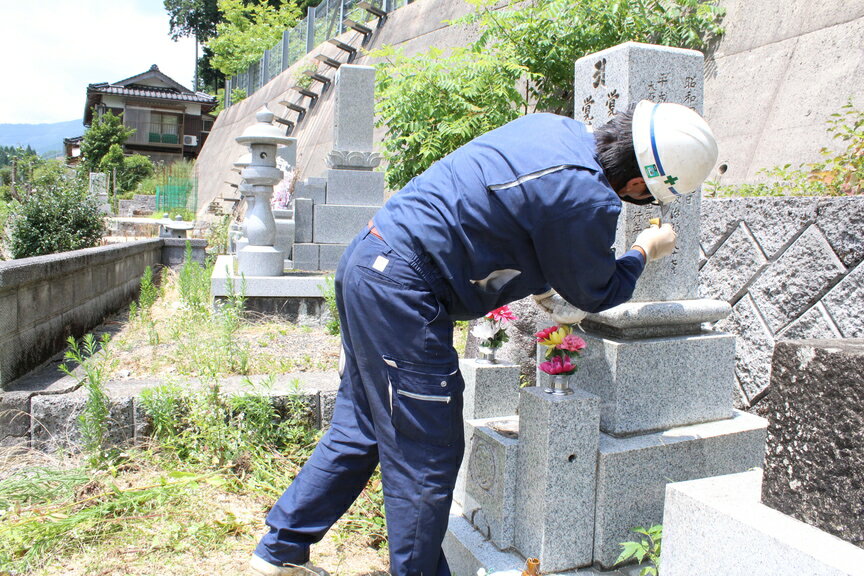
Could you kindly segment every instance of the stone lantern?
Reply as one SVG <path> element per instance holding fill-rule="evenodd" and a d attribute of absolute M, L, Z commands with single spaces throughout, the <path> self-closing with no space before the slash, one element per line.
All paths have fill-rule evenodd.
<path fill-rule="evenodd" d="M 274 247 L 276 232 L 276 226 L 270 203 L 274 185 L 282 179 L 282 171 L 276 168 L 277 146 L 294 144 L 296 139 L 283 136 L 281 130 L 272 124 L 274 114 L 264 107 L 256 115 L 256 123 L 245 130 L 241 136 L 237 137 L 236 141 L 249 147 L 250 155 L 242 157 L 235 165 L 242 168 L 241 173 L 243 180 L 240 190 L 246 197 L 247 207 L 244 230 L 248 244 L 237 252 L 238 273 L 247 276 L 281 276 L 284 271 L 284 255 Z"/>

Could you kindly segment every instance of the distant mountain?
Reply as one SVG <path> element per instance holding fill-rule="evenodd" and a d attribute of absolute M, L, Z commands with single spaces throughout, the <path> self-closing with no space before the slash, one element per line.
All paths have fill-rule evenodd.
<path fill-rule="evenodd" d="M 29 145 L 40 154 L 48 152 L 63 152 L 63 139 L 83 135 L 84 131 L 83 121 L 79 119 L 64 122 L 40 124 L 0 124 L 0 146 L 25 146 Z"/>

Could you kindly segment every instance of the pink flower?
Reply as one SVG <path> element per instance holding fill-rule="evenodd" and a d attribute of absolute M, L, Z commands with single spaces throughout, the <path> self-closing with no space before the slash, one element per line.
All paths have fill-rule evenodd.
<path fill-rule="evenodd" d="M 543 362 L 539 366 L 540 370 L 550 375 L 563 374 L 569 374 L 576 370 L 576 366 L 572 364 L 569 356 L 553 356 L 550 361 Z"/>
<path fill-rule="evenodd" d="M 557 345 L 558 349 L 574 352 L 578 352 L 586 347 L 585 341 L 579 337 L 572 334 L 568 334 L 568 335 L 564 337 L 561 343 Z"/>
<path fill-rule="evenodd" d="M 517 317 L 509 310 L 508 306 L 505 305 L 489 312 L 485 317 L 497 322 L 507 322 L 517 320 Z"/>
<path fill-rule="evenodd" d="M 538 342 L 548 341 L 549 337 L 557 331 L 559 327 L 557 326 L 551 326 L 536 333 L 535 336 Z"/>

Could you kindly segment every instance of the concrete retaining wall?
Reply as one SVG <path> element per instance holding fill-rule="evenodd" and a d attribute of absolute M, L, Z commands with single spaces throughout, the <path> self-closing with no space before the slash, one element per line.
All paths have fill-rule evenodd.
<path fill-rule="evenodd" d="M 775 341 L 787 339 L 822 338 L 864 338 L 864 253 L 864 197 L 792 197 L 786 198 L 749 198 L 703 199 L 701 217 L 701 247 L 703 255 L 700 271 L 700 296 L 727 300 L 734 307 L 731 315 L 715 325 L 716 329 L 736 334 L 736 378 L 740 394 L 740 405 L 750 407 L 767 392 L 771 377 L 771 360 Z"/>
<path fill-rule="evenodd" d="M 152 239 L 31 258 L 0 262 L 0 381 L 0 389 L 66 347 L 66 339 L 71 335 L 79 336 L 102 321 L 105 316 L 128 303 L 137 292 L 141 276 L 147 266 L 176 262 L 176 252 L 185 246 L 185 240 Z M 206 240 L 190 240 L 202 256 Z"/>
<path fill-rule="evenodd" d="M 825 131 L 825 121 L 851 97 L 859 107 L 864 105 L 860 88 L 864 81 L 864 1 L 829 0 L 818 3 L 802 0 L 772 0 L 764 3 L 745 0 L 721 0 L 717 3 L 728 11 L 723 23 L 727 33 L 706 57 L 704 111 L 721 145 L 718 164 L 727 166 L 723 176 L 716 171 L 712 178 L 724 185 L 758 180 L 760 168 L 817 161 L 820 147 L 839 148 Z M 296 121 L 296 114 L 279 104 L 279 100 L 297 98 L 290 89 L 303 60 L 243 101 L 220 114 L 197 161 L 200 208 L 205 209 L 213 198 L 237 196 L 230 184 L 237 184 L 240 176 L 232 170 L 234 161 L 246 150 L 233 140 L 254 122 L 254 113 L 266 104 L 278 115 Z M 412 54 L 435 47 L 463 46 L 476 38 L 477 30 L 447 25 L 447 21 L 466 14 L 471 8 L 464 0 L 419 0 L 390 14 L 387 21 L 364 47 L 374 49 L 389 44 Z M 333 143 L 333 88 L 326 90 L 294 130 L 293 136 L 298 137 L 298 165 L 300 178 L 321 176 L 326 168 L 324 160 Z M 323 53 L 344 62 L 345 54 L 326 42 L 310 54 Z M 361 37 L 350 31 L 339 38 L 344 42 L 360 47 Z M 374 65 L 374 60 L 359 54 L 354 63 Z M 385 139 L 384 130 L 375 130 L 376 143 Z M 332 71 L 321 65 L 323 74 L 333 77 Z"/>

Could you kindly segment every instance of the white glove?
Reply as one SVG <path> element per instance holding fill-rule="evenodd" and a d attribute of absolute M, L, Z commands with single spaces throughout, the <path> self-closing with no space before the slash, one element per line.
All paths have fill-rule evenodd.
<path fill-rule="evenodd" d="M 671 225 L 667 223 L 659 227 L 653 225 L 640 233 L 637 237 L 633 245 L 642 249 L 646 255 L 647 261 L 651 261 L 663 258 L 670 255 L 674 251 L 676 238 L 676 235 Z"/>
<path fill-rule="evenodd" d="M 539 295 L 532 295 L 538 305 L 545 309 L 552 317 L 555 322 L 561 324 L 579 324 L 587 316 L 587 312 L 577 308 L 569 303 L 552 289 L 547 292 Z"/>

